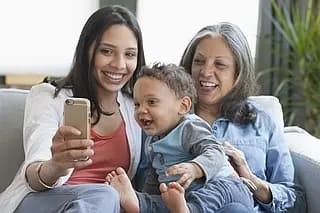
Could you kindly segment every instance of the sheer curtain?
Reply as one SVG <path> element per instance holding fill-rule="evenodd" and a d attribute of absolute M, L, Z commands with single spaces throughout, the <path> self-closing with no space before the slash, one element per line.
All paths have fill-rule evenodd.
<path fill-rule="evenodd" d="M 99 5 L 99 1 L 95 0 L 35 0 L 22 1 L 14 0 L 4 0 L 0 2 L 0 25 L 1 29 L 0 44 L 0 75 L 9 75 L 13 74 L 62 76 L 67 73 L 72 62 L 74 51 L 82 28 L 86 20 Z"/>

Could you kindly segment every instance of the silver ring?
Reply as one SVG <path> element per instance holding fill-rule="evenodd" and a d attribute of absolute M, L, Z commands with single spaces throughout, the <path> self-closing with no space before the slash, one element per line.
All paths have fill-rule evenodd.
<path fill-rule="evenodd" d="M 89 156 L 85 157 L 87 158 L 81 159 L 79 160 L 81 161 L 88 161 L 89 160 Z"/>
<path fill-rule="evenodd" d="M 83 158 L 78 160 L 73 160 L 74 162 L 83 161 L 88 161 L 89 160 L 89 156 L 85 157 L 87 158 Z"/>

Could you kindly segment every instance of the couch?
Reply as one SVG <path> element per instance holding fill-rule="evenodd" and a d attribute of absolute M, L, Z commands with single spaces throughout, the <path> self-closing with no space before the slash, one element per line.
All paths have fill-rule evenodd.
<path fill-rule="evenodd" d="M 284 127 L 282 109 L 280 104 L 277 98 L 270 96 L 258 96 L 250 98 L 264 107 L 266 111 L 276 119 L 280 129 L 281 127 L 285 134 L 285 138 L 291 152 L 295 168 L 295 181 L 303 186 L 306 191 L 307 207 L 309 213 L 313 213 L 320 212 L 320 202 L 318 202 L 318 197 L 320 193 L 320 140 L 314 137 L 300 127 Z M 8 89 L 0 88 L 0 95 L 0 169 L 1 173 L 0 180 L 0 194 L 9 185 L 24 158 L 22 138 L 22 129 L 23 123 L 25 98 L 28 93 L 28 90 L 16 89 Z"/>

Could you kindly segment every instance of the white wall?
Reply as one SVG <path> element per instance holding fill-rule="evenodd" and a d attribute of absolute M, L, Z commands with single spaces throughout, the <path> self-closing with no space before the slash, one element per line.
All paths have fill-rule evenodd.
<path fill-rule="evenodd" d="M 250 47 L 254 56 L 255 50 L 259 0 L 243 0 L 239 1 L 233 0 L 138 0 L 137 15 L 143 32 L 145 51 L 147 63 L 151 63 L 155 61 L 178 63 L 187 44 L 199 29 L 207 25 L 211 25 L 220 21 L 228 21 L 237 24 L 244 32 L 248 38 Z"/>
<path fill-rule="evenodd" d="M 87 19 L 98 7 L 98 0 L 0 0 L 0 75 L 9 74 L 36 74 L 56 76 L 65 75 L 69 70 L 73 57 L 74 52 L 81 30 Z"/>

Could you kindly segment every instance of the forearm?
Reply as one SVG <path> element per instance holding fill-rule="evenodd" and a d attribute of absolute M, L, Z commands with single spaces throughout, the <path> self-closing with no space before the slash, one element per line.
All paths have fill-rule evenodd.
<path fill-rule="evenodd" d="M 43 191 L 53 187 L 61 175 L 57 168 L 56 168 L 52 165 L 50 161 L 43 161 L 39 162 L 36 162 L 29 165 L 26 170 L 26 178 L 31 188 L 37 191 Z"/>

